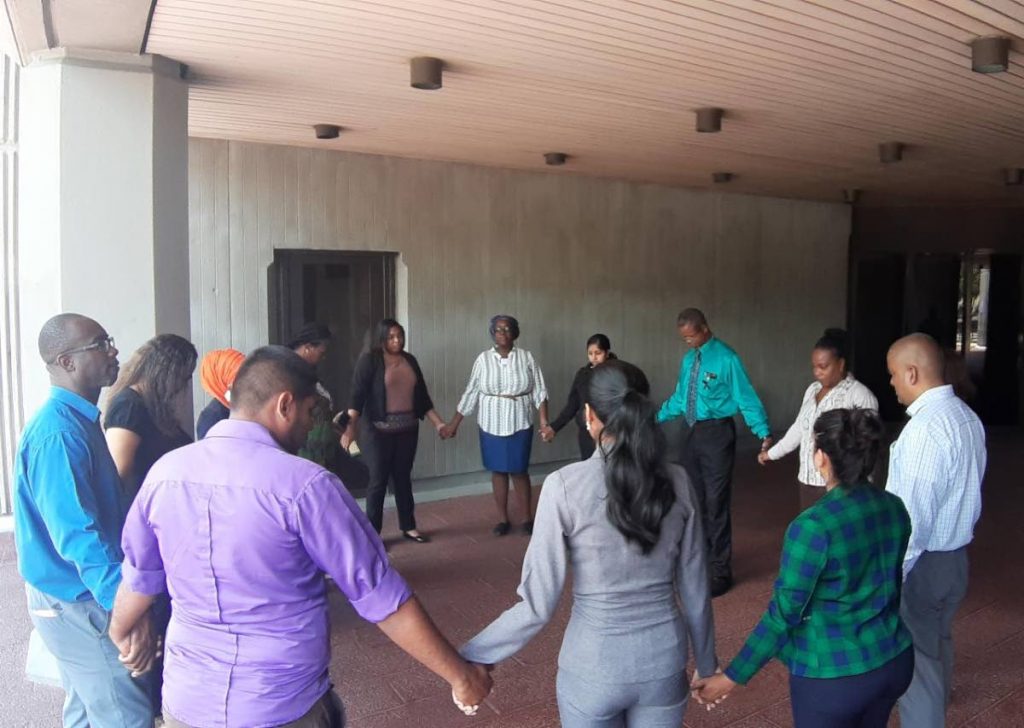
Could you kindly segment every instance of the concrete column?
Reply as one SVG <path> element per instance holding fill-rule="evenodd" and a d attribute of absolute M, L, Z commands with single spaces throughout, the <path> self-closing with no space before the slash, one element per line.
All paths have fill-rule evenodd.
<path fill-rule="evenodd" d="M 20 226 L 18 271 L 24 410 L 29 417 L 47 395 L 48 380 L 37 353 L 36 337 L 43 322 L 55 313 L 73 311 L 95 318 L 115 337 L 123 361 L 144 341 L 159 332 L 190 336 L 188 247 L 187 134 L 188 90 L 179 64 L 159 56 L 59 49 L 39 54 L 22 70 L 19 200 Z"/>

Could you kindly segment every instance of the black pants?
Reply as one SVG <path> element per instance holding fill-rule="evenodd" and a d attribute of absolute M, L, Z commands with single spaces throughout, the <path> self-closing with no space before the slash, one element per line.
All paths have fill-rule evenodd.
<path fill-rule="evenodd" d="M 578 445 L 580 453 L 580 458 L 584 461 L 589 459 L 593 454 L 596 448 L 595 443 L 589 432 L 584 425 L 578 427 L 577 436 Z"/>
<path fill-rule="evenodd" d="M 709 570 L 712 578 L 731 578 L 731 484 L 735 457 L 736 433 L 734 420 L 724 419 L 699 421 L 684 431 L 682 463 L 691 480 L 700 506 L 705 534 L 709 549 Z"/>
<path fill-rule="evenodd" d="M 790 676 L 791 702 L 795 728 L 885 728 L 897 700 L 909 686 L 914 670 L 914 649 L 908 647 L 904 652 L 880 667 L 864 674 L 838 678 L 824 679 Z"/>
<path fill-rule="evenodd" d="M 418 430 L 394 434 L 381 434 L 369 422 L 363 431 L 360 443 L 365 454 L 369 475 L 366 503 L 366 516 L 379 534 L 382 528 L 383 507 L 389 480 L 392 484 L 398 513 L 400 530 L 405 531 L 416 529 L 411 474 L 418 443 Z"/>

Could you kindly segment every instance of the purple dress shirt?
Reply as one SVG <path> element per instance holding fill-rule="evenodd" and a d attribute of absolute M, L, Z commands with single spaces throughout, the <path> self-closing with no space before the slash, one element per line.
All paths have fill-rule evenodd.
<path fill-rule="evenodd" d="M 284 452 L 264 427 L 251 421 L 225 420 L 212 427 L 205 439 L 167 454 L 153 466 L 131 508 L 123 532 L 123 579 L 134 592 L 151 595 L 169 591 L 173 611 L 166 638 L 163 698 L 167 710 L 178 720 L 199 728 L 259 728 L 283 724 L 303 716 L 329 688 L 328 670 L 330 651 L 327 601 L 323 573 L 329 574 L 362 617 L 374 623 L 391 616 L 411 595 L 408 585 L 390 564 L 379 537 L 342 483 L 323 467 Z"/>

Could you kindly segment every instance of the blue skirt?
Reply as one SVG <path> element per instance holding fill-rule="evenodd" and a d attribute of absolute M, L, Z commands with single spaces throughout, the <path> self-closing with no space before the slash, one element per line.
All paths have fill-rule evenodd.
<path fill-rule="evenodd" d="M 484 468 L 490 472 L 520 474 L 528 471 L 533 439 L 533 426 L 506 436 L 499 436 L 486 433 L 481 429 L 479 433 L 482 458 Z"/>

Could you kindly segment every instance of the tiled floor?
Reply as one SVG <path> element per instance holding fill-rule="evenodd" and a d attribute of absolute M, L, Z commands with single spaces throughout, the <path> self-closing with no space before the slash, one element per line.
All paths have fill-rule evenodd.
<path fill-rule="evenodd" d="M 957 659 L 955 692 L 948 725 L 993 728 L 1024 726 L 1024 508 L 1024 439 L 1019 432 L 1002 432 L 991 436 L 991 467 L 985 487 L 985 510 L 971 554 L 972 570 L 970 591 L 956 624 Z M 446 687 L 392 645 L 376 628 L 358 620 L 336 592 L 331 599 L 334 623 L 332 672 L 347 705 L 351 728 L 550 727 L 559 725 L 554 696 L 555 663 L 567 614 L 566 601 L 550 626 L 522 653 L 496 670 L 496 688 L 475 719 L 465 718 L 453 710 Z M 463 642 L 512 603 L 527 537 L 515 534 L 498 540 L 489 534 L 493 520 L 489 497 L 479 496 L 426 504 L 417 509 L 420 526 L 436 539 L 427 546 L 390 538 L 392 561 L 412 584 L 438 625 L 455 642 Z M 762 469 L 745 458 L 737 465 L 734 520 L 736 588 L 715 603 L 719 655 L 725 661 L 735 652 L 766 603 L 775 573 L 782 529 L 795 512 L 794 462 L 787 462 Z M 21 675 L 29 624 L 8 535 L 0 541 L 0 726 L 59 726 L 61 691 L 28 684 Z M 712 714 L 693 704 L 686 717 L 686 726 L 752 728 L 791 725 L 785 670 L 775 662 Z M 390 513 L 384 528 L 394 534 L 395 524 Z"/>

